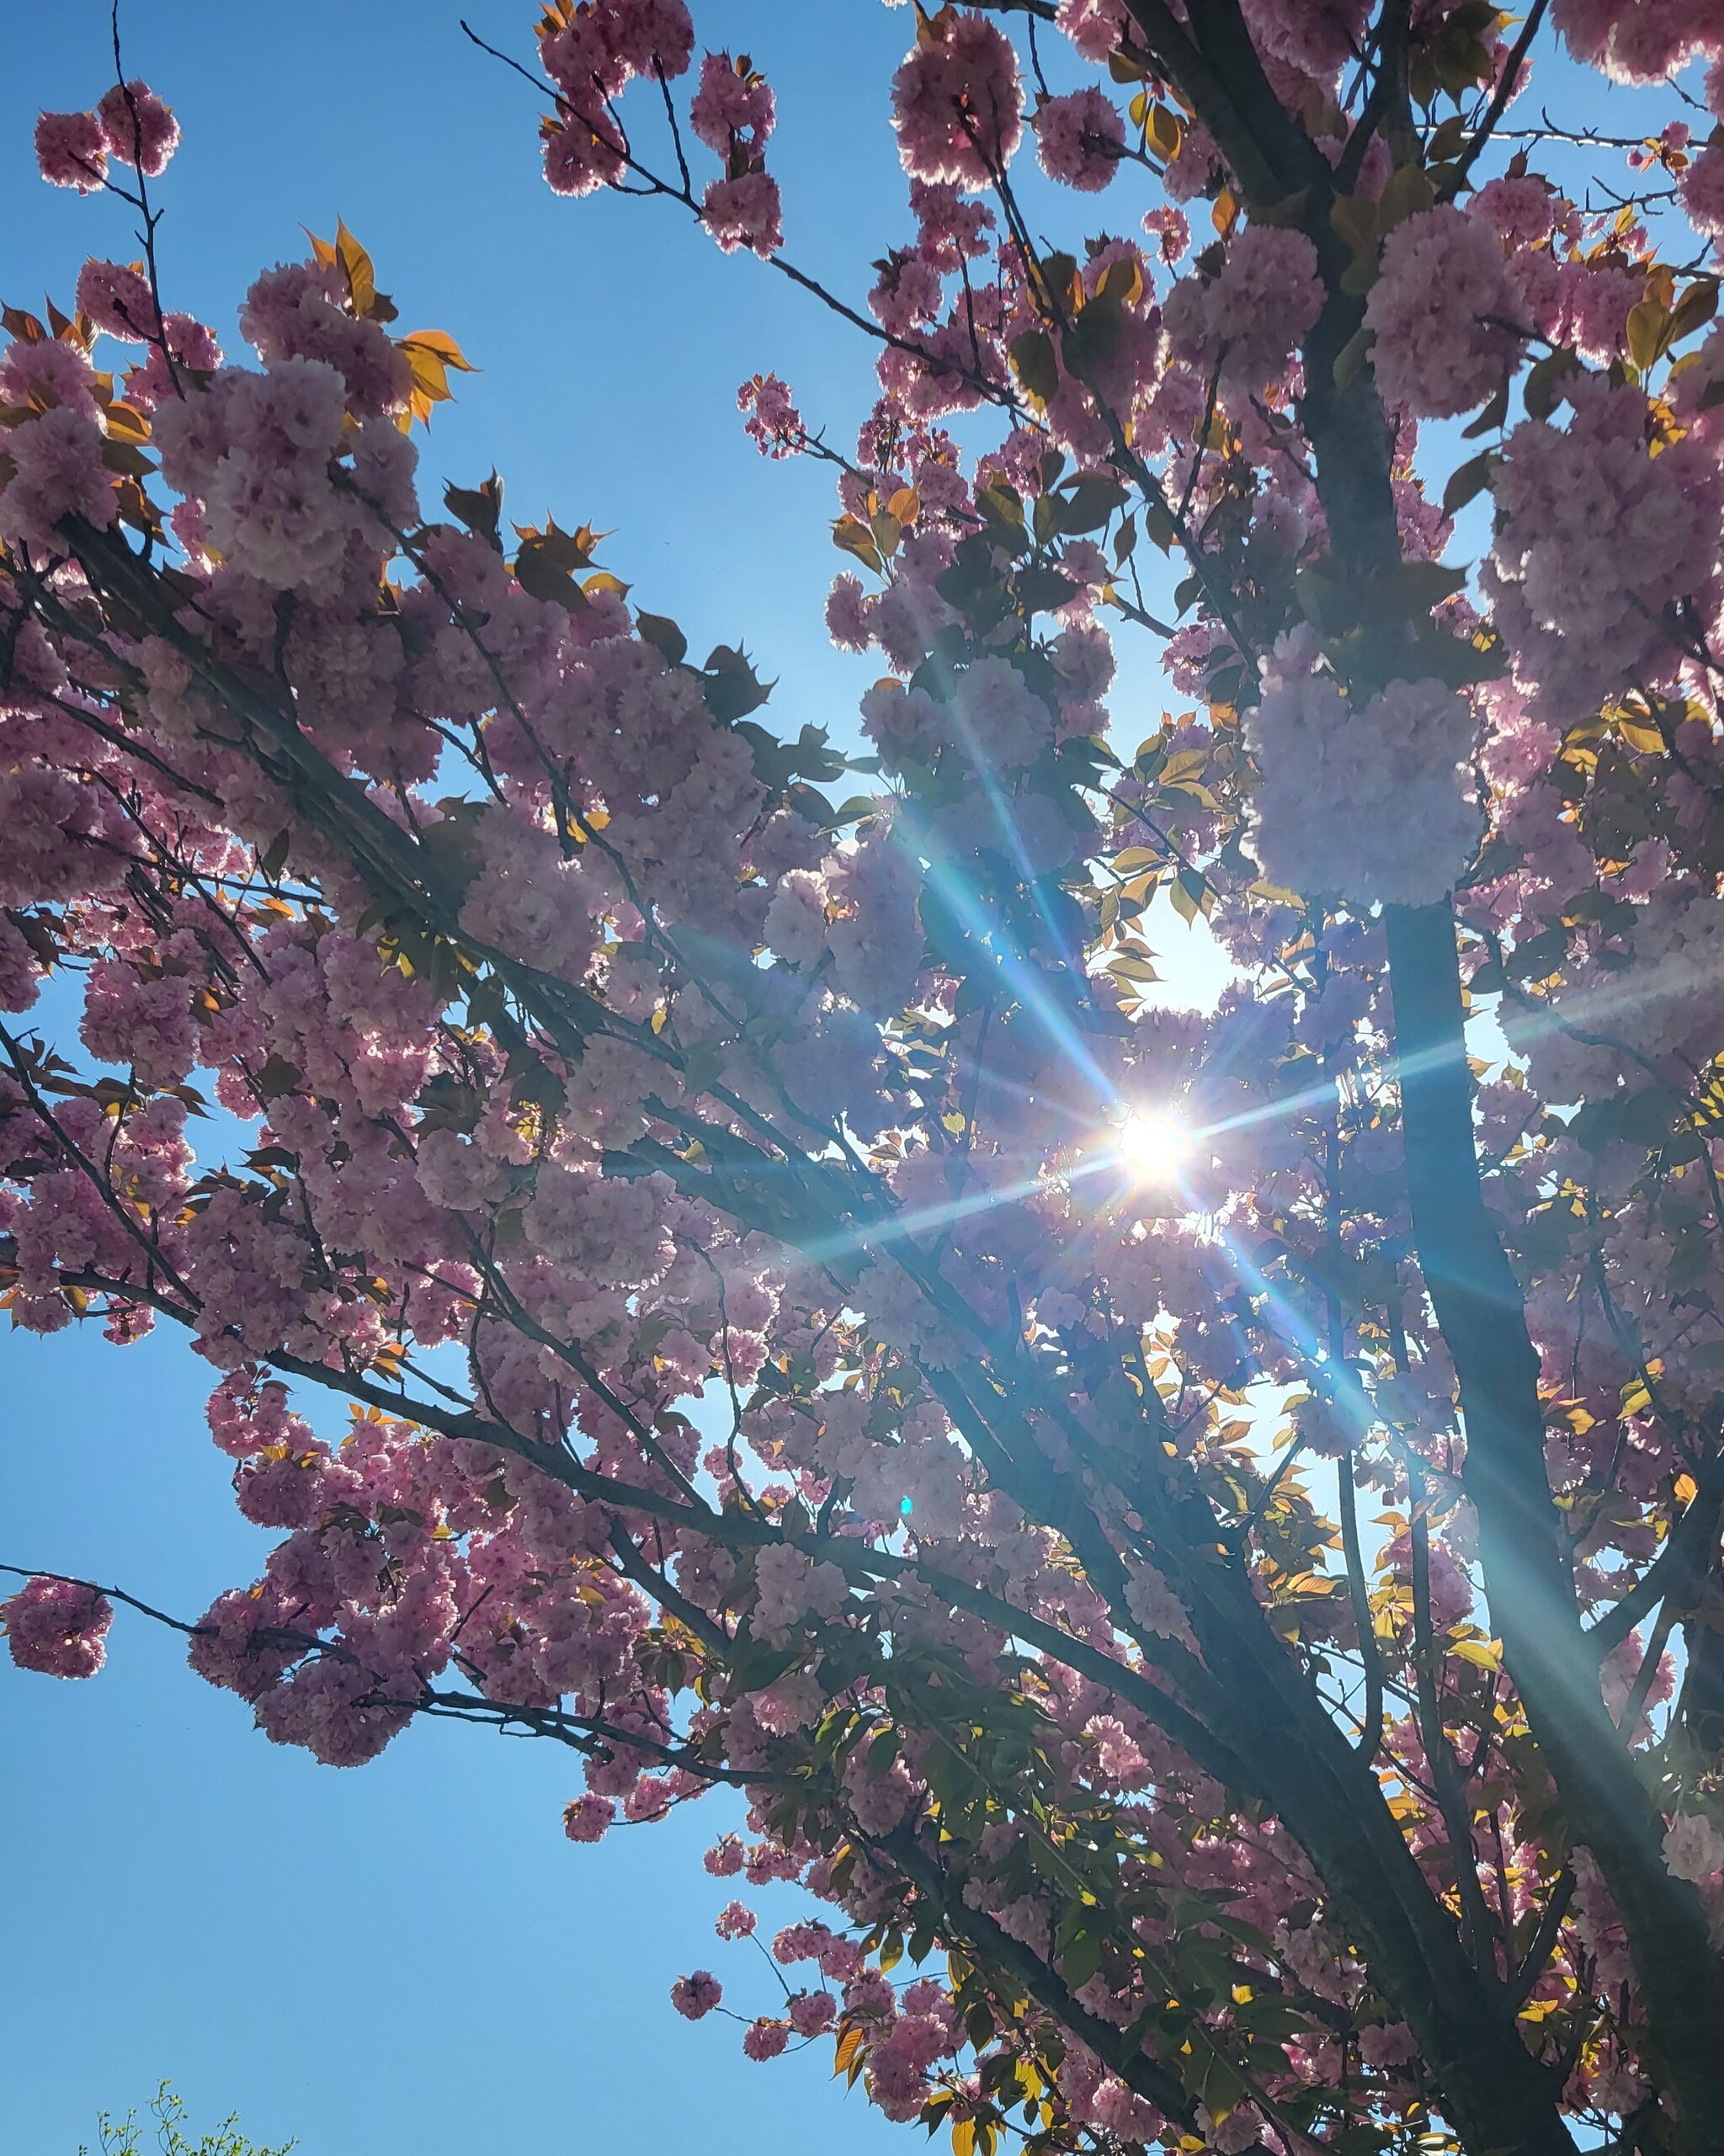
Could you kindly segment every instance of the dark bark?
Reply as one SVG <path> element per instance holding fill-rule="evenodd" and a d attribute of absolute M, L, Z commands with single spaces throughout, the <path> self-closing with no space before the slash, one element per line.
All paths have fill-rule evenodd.
<path fill-rule="evenodd" d="M 1663 1866 L 1661 1820 L 1602 1701 L 1595 1661 L 1579 1625 L 1556 1509 L 1546 1483 L 1538 1358 L 1527 1328 L 1523 1297 L 1484 1203 L 1476 1156 L 1454 919 L 1447 903 L 1416 910 L 1391 909 L 1388 922 L 1409 1198 L 1419 1260 L 1443 1335 L 1456 1365 L 1467 1443 L 1465 1483 L 1479 1515 L 1481 1552 L 1493 1622 L 1575 1839 L 1590 1849 L 1609 1886 L 1629 1938 L 1652 2035 L 1677 2105 L 1679 2143 L 1691 2152 L 1724 2148 L 1724 1962 L 1712 1949 L 1697 1892 Z"/>
<path fill-rule="evenodd" d="M 1409 1201 L 1417 1254 L 1443 1336 L 1455 1364 L 1467 1445 L 1466 1485 L 1479 1515 L 1482 1568 L 1493 1626 L 1575 1839 L 1592 1850 L 1626 1926 L 1652 2033 L 1679 2111 L 1680 2145 L 1690 2151 L 1724 2149 L 1724 1962 L 1712 1949 L 1697 1893 L 1664 1867 L 1661 1821 L 1601 1701 L 1595 1656 L 1584 1642 L 1546 1473 L 1538 1356 L 1528 1331 L 1524 1296 L 1486 1207 L 1477 1159 L 1454 912 L 1447 901 L 1423 909 L 1388 908 L 1387 923 Z M 1339 292 L 1332 269 L 1333 239 L 1326 225 L 1314 234 L 1333 295 L 1307 345 L 1301 419 L 1310 441 L 1337 567 L 1363 581 L 1402 559 L 1390 476 L 1390 436 L 1368 364 L 1338 389 L 1333 365 L 1362 318 L 1362 303 Z"/>
<path fill-rule="evenodd" d="M 1270 1626 L 1242 1569 L 1195 1560 L 1178 1567 L 1169 1567 L 1216 1684 L 1206 1711 L 1221 1740 L 1256 1763 L 1269 1800 L 1310 1857 L 1381 1991 L 1412 2030 L 1448 2116 L 1469 2149 L 1572 2156 L 1573 2145 L 1558 2111 L 1551 2077 L 1528 2051 L 1499 1994 L 1469 1962 L 1451 1915 L 1435 1897 L 1384 1802 L 1374 1772 L 1324 1708 Z M 1168 1521 L 1168 1546 L 1214 1549 L 1212 1517 L 1204 1530 L 1207 1505 L 1195 1494 Z"/>

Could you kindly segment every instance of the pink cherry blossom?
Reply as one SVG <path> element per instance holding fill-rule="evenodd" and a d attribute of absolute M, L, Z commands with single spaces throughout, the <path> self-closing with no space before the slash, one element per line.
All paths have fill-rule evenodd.
<path fill-rule="evenodd" d="M 546 140 L 544 153 L 545 178 L 553 193 L 579 197 L 620 181 L 625 169 L 625 153 L 608 119 L 577 114 Z"/>
<path fill-rule="evenodd" d="M 19 1668 L 66 1679 L 88 1678 L 98 1673 L 105 1662 L 105 1637 L 114 1615 L 109 1600 L 94 1589 L 68 1580 L 37 1576 L 0 1607 L 0 1624 L 4 1627 L 12 1658 Z"/>
<path fill-rule="evenodd" d="M 1476 725 L 1464 698 L 1434 682 L 1394 682 L 1356 714 L 1332 678 L 1303 670 L 1291 647 L 1266 673 L 1264 692 L 1247 733 L 1263 777 L 1252 804 L 1252 844 L 1269 879 L 1295 889 L 1340 891 L 1355 897 L 1407 905 L 1429 903 L 1459 879 L 1478 842 L 1483 822 L 1465 773 Z M 1348 801 L 1348 813 L 1338 818 L 1322 805 L 1338 797 Z"/>
<path fill-rule="evenodd" d="M 725 1906 L 716 1921 L 716 1928 L 720 1937 L 727 1940 L 750 1935 L 755 1931 L 757 1919 L 753 1913 L 738 1901 L 733 1901 Z"/>
<path fill-rule="evenodd" d="M 1127 30 L 1130 20 L 1126 0 L 1058 0 L 1057 24 L 1087 61 L 1104 62 Z"/>
<path fill-rule="evenodd" d="M 787 2047 L 791 2027 L 787 2021 L 763 2017 L 753 2021 L 744 2033 L 742 2047 L 745 2055 L 753 2061 L 761 2062 L 780 2056 Z"/>
<path fill-rule="evenodd" d="M 63 519 L 77 518 L 100 530 L 112 524 L 117 510 L 112 482 L 103 460 L 103 436 L 93 420 L 80 411 L 62 407 L 45 413 L 13 429 L 4 445 L 13 470 L 0 494 L 0 537 L 23 542 L 51 553 L 63 543 L 60 528 Z"/>
<path fill-rule="evenodd" d="M 1413 216 L 1391 233 L 1384 247 L 1381 271 L 1366 304 L 1365 324 L 1375 335 L 1371 358 L 1383 395 L 1423 417 L 1448 417 L 1482 401 L 1501 382 L 1519 352 L 1519 304 L 1498 242 L 1479 220 L 1450 206 L 1441 206 Z"/>
<path fill-rule="evenodd" d="M 678 1978 L 672 1988 L 672 2002 L 678 2014 L 691 2020 L 700 2019 L 720 2004 L 722 1996 L 721 1987 L 716 1978 L 705 1971 L 697 1971 L 689 1977 Z"/>
<path fill-rule="evenodd" d="M 564 1813 L 565 1831 L 569 1839 L 579 1843 L 590 1843 L 600 1839 L 614 1821 L 615 1807 L 611 1799 L 590 1793 L 570 1803 Z"/>
<path fill-rule="evenodd" d="M 1249 51 L 1195 11 L 1061 0 L 1051 33 L 1006 9 L 921 8 L 892 104 L 908 199 L 836 296 L 870 339 L 854 435 L 763 370 L 737 398 L 758 447 L 832 462 L 842 567 L 825 608 L 870 753 L 848 754 L 845 715 L 800 705 L 780 651 L 690 641 L 583 509 L 466 482 L 421 504 L 413 370 L 351 257 L 266 268 L 242 299 L 239 363 L 124 262 L 87 262 L 73 322 L 15 315 L 0 370 L 0 1000 L 43 1028 L 0 1042 L 0 1287 L 20 1329 L 178 1328 L 211 1368 L 210 1435 L 265 1554 L 189 1628 L 189 1661 L 277 1743 L 356 1767 L 428 1713 L 558 1737 L 583 1770 L 561 1823 L 579 1845 L 724 1789 L 706 1876 L 799 1893 L 736 2015 L 752 2059 L 832 2036 L 870 2102 L 907 2122 L 939 2092 L 976 2131 L 1033 2056 L 1056 2139 L 1232 2151 L 1435 2119 L 1464 2148 L 1610 2139 L 1717 2108 L 1692 2026 L 1724 2020 L 1715 1566 L 1660 1610 L 1649 1600 L 1712 1493 L 1724 1291 L 1703 1093 L 1724 1044 L 1724 333 L 1707 317 L 1715 145 L 1650 87 L 1626 218 L 1583 208 L 1620 173 L 1517 132 L 1461 167 L 1511 39 L 1421 8 L 1407 28 L 1435 187 L 1477 185 L 1419 214 L 1380 19 L 1353 0 L 1242 0 Z M 694 54 L 681 0 L 558 0 L 540 27 L 552 185 L 668 190 L 731 252 L 782 247 L 769 92 L 752 63 Z M 1561 0 L 1571 53 L 1645 83 L 1720 43 L 1704 0 Z M 64 1674 L 96 1667 L 109 1615 L 96 1590 L 36 1578 L 7 1608 L 16 1658 Z M 44 125 L 51 178 L 79 186 L 127 150 L 124 93 Z M 1014 166 L 1027 75 L 1044 173 L 1125 205 L 1103 228 Z M 1506 1501 L 1499 1454 L 1531 1430 L 1551 1504 Z M 1488 560 L 1466 582 L 1455 531 L 1491 514 Z M 689 2020 L 721 2005 L 705 1970 L 671 1992 Z M 1516 425 L 1449 429 L 1508 386 Z M 1183 950 L 1210 953 L 1212 1001 L 1191 993 Z"/>
<path fill-rule="evenodd" d="M 720 157 L 728 158 L 737 146 L 751 158 L 760 155 L 773 130 L 775 106 L 772 88 L 756 72 L 742 72 L 728 54 L 707 54 L 703 60 L 699 88 L 690 106 L 690 124 L 697 137 Z"/>
<path fill-rule="evenodd" d="M 93 260 L 86 264 L 77 283 L 77 304 L 81 311 L 89 315 L 98 328 L 126 342 L 141 343 L 159 333 L 159 316 L 147 281 L 137 270 L 115 264 Z"/>
<path fill-rule="evenodd" d="M 745 248 L 764 258 L 777 253 L 784 242 L 780 192 L 776 180 L 764 172 L 752 169 L 735 178 L 709 181 L 702 199 L 701 220 L 722 251 L 732 253 Z"/>
<path fill-rule="evenodd" d="M 1115 104 L 1094 87 L 1046 100 L 1037 107 L 1031 119 L 1037 139 L 1037 157 L 1049 177 L 1084 192 L 1097 192 L 1111 184 L 1120 167 L 1117 154 L 1125 146 L 1124 124 Z"/>
<path fill-rule="evenodd" d="M 94 192 L 104 184 L 106 152 L 102 130 L 95 114 L 87 111 L 72 113 L 42 113 L 35 122 L 35 152 L 42 177 L 51 184 L 84 193 Z"/>
<path fill-rule="evenodd" d="M 1292 350 L 1316 321 L 1322 300 L 1314 245 L 1305 234 L 1277 227 L 1253 226 L 1237 235 L 1212 281 L 1189 277 L 1173 286 L 1163 316 L 1169 336 L 1203 373 L 1218 368 L 1224 377 L 1247 388 L 1257 388 L 1281 373 Z"/>
<path fill-rule="evenodd" d="M 977 12 L 945 11 L 902 64 L 893 81 L 892 106 L 903 168 L 918 179 L 978 188 L 986 186 L 1009 162 L 1021 136 L 1023 100 L 1014 48 L 998 28 Z"/>
<path fill-rule="evenodd" d="M 146 178 L 160 177 L 180 141 L 180 130 L 171 109 L 141 81 L 136 79 L 124 85 L 115 84 L 104 93 L 98 106 L 96 114 L 106 152 L 117 162 L 136 168 Z"/>
<path fill-rule="evenodd" d="M 764 455 L 776 460 L 800 453 L 807 443 L 807 433 L 788 386 L 775 375 L 756 375 L 737 390 L 737 408 L 746 414 L 745 429 Z"/>

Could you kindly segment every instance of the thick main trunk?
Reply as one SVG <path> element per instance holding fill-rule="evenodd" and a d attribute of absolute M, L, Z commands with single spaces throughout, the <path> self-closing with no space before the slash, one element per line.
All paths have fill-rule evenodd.
<path fill-rule="evenodd" d="M 1608 1883 L 1628 1935 L 1657 2055 L 1679 2111 L 1681 2143 L 1691 2152 L 1724 2150 L 1724 1962 L 1711 1949 L 1697 1894 L 1663 1865 L 1660 1820 L 1602 1703 L 1595 1660 L 1583 1642 L 1546 1474 L 1538 1356 L 1529 1334 L 1523 1296 L 1485 1206 L 1476 1153 L 1454 914 L 1447 902 L 1421 909 L 1389 908 L 1387 926 L 1413 1240 L 1425 1282 L 1457 1372 L 1467 1444 L 1466 1485 L 1479 1516 L 1484 1584 L 1507 1663 L 1577 1841 L 1588 1846 Z M 1386 426 L 1369 365 L 1338 390 L 1333 362 L 1362 318 L 1362 306 L 1330 285 L 1333 295 L 1306 350 L 1307 392 L 1301 406 L 1337 562 L 1349 577 L 1365 578 L 1401 560 Z"/>
<path fill-rule="evenodd" d="M 1608 1884 L 1628 1935 L 1655 2045 L 1676 2101 L 1680 2143 L 1692 2153 L 1724 2148 L 1724 1961 L 1712 1950 L 1698 1894 L 1663 1864 L 1662 1823 L 1602 1702 L 1595 1662 L 1583 1638 L 1546 1475 L 1538 1358 L 1527 1328 L 1523 1297 L 1486 1208 L 1477 1163 L 1454 919 L 1447 905 L 1389 911 L 1388 924 L 1408 1188 L 1414 1238 L 1425 1282 L 1457 1372 L 1467 1441 L 1465 1483 L 1479 1515 L 1481 1552 L 1493 1622 L 1576 1840 L 1590 1849 Z"/>
<path fill-rule="evenodd" d="M 1260 1765 L 1269 1800 L 1311 1859 L 1380 1990 L 1412 2030 L 1445 2115 L 1473 2156 L 1573 2156 L 1573 2143 L 1558 2109 L 1552 2079 L 1529 2052 L 1498 1992 L 1468 1961 L 1450 1914 L 1437 1899 L 1384 1803 L 1375 1775 L 1294 1669 L 1248 1587 L 1240 1586 L 1228 1610 L 1225 1593 L 1191 1617 L 1217 1683 L 1218 1733 Z"/>

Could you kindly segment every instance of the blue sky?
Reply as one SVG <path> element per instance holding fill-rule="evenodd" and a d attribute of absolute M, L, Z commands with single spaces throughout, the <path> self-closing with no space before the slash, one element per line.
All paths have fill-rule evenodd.
<path fill-rule="evenodd" d="M 6 2089 L 0 2156 L 72 2156 L 103 2105 L 122 2111 L 171 2074 L 203 2120 L 237 2107 L 257 2138 L 300 2137 L 307 2155 L 593 2153 L 670 2133 L 713 2156 L 774 2156 L 817 2139 L 834 2156 L 884 2149 L 894 2132 L 829 2079 L 822 2052 L 758 2068 L 741 2059 L 734 2023 L 681 2023 L 665 1996 L 676 1973 L 712 1966 L 738 2005 L 769 2008 L 775 1986 L 757 1953 L 711 1936 L 726 1889 L 700 1871 L 698 1851 L 730 1821 L 723 1797 L 585 1850 L 563 1841 L 559 1815 L 578 1777 L 550 1748 L 442 1727 L 412 1731 L 368 1769 L 340 1775 L 262 1741 L 241 1705 L 193 1679 L 173 1637 L 122 1617 L 103 1680 L 77 1687 L 19 1675 L 0 1657 L 0 2079 Z M 741 637 L 780 684 L 769 714 L 790 733 L 810 719 L 847 738 L 873 665 L 833 652 L 822 630 L 831 490 L 817 466 L 764 463 L 742 435 L 733 394 L 744 376 L 774 368 L 844 448 L 871 397 L 867 355 L 854 334 L 753 260 L 728 260 L 664 205 L 555 200 L 538 177 L 532 93 L 463 40 L 451 1 L 305 0 L 269 10 L 192 0 L 126 0 L 127 61 L 177 107 L 187 139 L 163 186 L 168 300 L 212 320 L 232 351 L 237 301 L 259 267 L 303 253 L 301 223 L 327 234 L 340 215 L 370 248 L 406 327 L 447 327 L 480 369 L 421 441 L 424 484 L 503 471 L 513 514 L 614 530 L 604 556 L 648 607 L 680 620 L 696 650 Z M 0 1558 L 110 1578 L 189 1616 L 256 1571 L 268 1541 L 237 1516 L 202 1419 L 210 1374 L 168 1336 L 121 1355 L 93 1337 L 0 1334 Z M 700 0 L 703 41 L 753 52 L 778 87 L 788 244 L 799 263 L 854 298 L 867 289 L 870 258 L 908 233 L 885 96 L 910 19 L 867 0 Z M 35 110 L 89 104 L 109 82 L 105 3 L 65 0 L 9 23 L 0 95 L 0 297 L 36 307 L 45 288 L 65 303 L 83 254 L 134 253 L 120 205 L 42 188 L 29 147 Z M 528 0 L 468 0 L 468 15 L 492 41 L 527 52 Z M 1125 697 L 1152 729 L 1161 703 L 1145 654 Z"/>
<path fill-rule="evenodd" d="M 338 1774 L 258 1737 L 242 1704 L 194 1679 L 171 1637 L 122 1619 L 103 1680 L 77 1687 L 20 1675 L 0 1656 L 0 2153 L 72 2156 L 103 2105 L 122 2111 L 171 2074 L 201 2121 L 236 2108 L 259 2140 L 299 2135 L 308 2156 L 412 2150 L 414 2156 L 577 2156 L 673 2134 L 712 2156 L 774 2156 L 817 2139 L 836 2156 L 886 2148 L 894 2132 L 830 2076 L 822 2052 L 757 2067 L 741 2058 L 735 2023 L 680 2021 L 666 1997 L 678 1972 L 711 1966 L 739 2004 L 769 2009 L 777 1987 L 755 1950 L 712 1936 L 728 1887 L 705 1876 L 698 1854 L 732 1819 L 727 1797 L 578 1850 L 560 1832 L 576 1765 L 544 1747 L 452 1727 L 413 1729 L 370 1768 Z M 556 200 L 537 176 L 532 94 L 461 38 L 456 5 L 303 0 L 281 9 L 126 0 L 127 61 L 175 104 L 186 140 L 164 183 L 163 267 L 170 301 L 210 318 L 232 350 L 234 309 L 250 277 L 343 217 L 368 245 L 407 326 L 448 327 L 479 367 L 422 442 L 426 480 L 505 473 L 513 514 L 614 530 L 606 557 L 653 610 L 678 616 L 698 649 L 742 636 L 780 682 L 773 713 L 792 732 L 807 718 L 846 728 L 874 668 L 830 650 L 820 613 L 836 558 L 825 539 L 828 485 L 811 466 L 768 466 L 743 436 L 733 394 L 745 375 L 776 367 L 843 439 L 870 401 L 866 354 L 840 326 L 754 262 L 728 260 L 662 205 Z M 194 1616 L 221 1588 L 253 1578 L 269 1540 L 238 1517 L 202 1419 L 210 1374 L 168 1336 L 121 1354 L 94 1337 L 0 1334 L 0 1557 L 122 1581 L 157 1604 Z M 777 155 L 800 258 L 856 293 L 870 259 L 907 224 L 884 99 L 907 20 L 877 6 L 704 0 L 704 40 L 753 50 L 773 70 L 783 113 Z M 0 295 L 17 305 L 67 299 L 84 253 L 132 254 L 121 205 L 47 190 L 35 177 L 29 139 L 36 109 L 88 105 L 107 83 L 106 5 L 69 0 L 9 22 L 0 101 Z M 529 53 L 527 0 L 468 0 L 467 15 L 492 41 Z"/>

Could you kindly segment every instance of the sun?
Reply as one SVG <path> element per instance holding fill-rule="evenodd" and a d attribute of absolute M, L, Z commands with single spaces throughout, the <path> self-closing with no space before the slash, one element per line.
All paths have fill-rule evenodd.
<path fill-rule="evenodd" d="M 1176 1175 L 1191 1153 L 1190 1133 L 1176 1114 L 1166 1109 L 1139 1107 L 1127 1110 L 1115 1127 L 1112 1150 L 1115 1161 L 1134 1180 L 1145 1183 L 1166 1181 Z"/>

